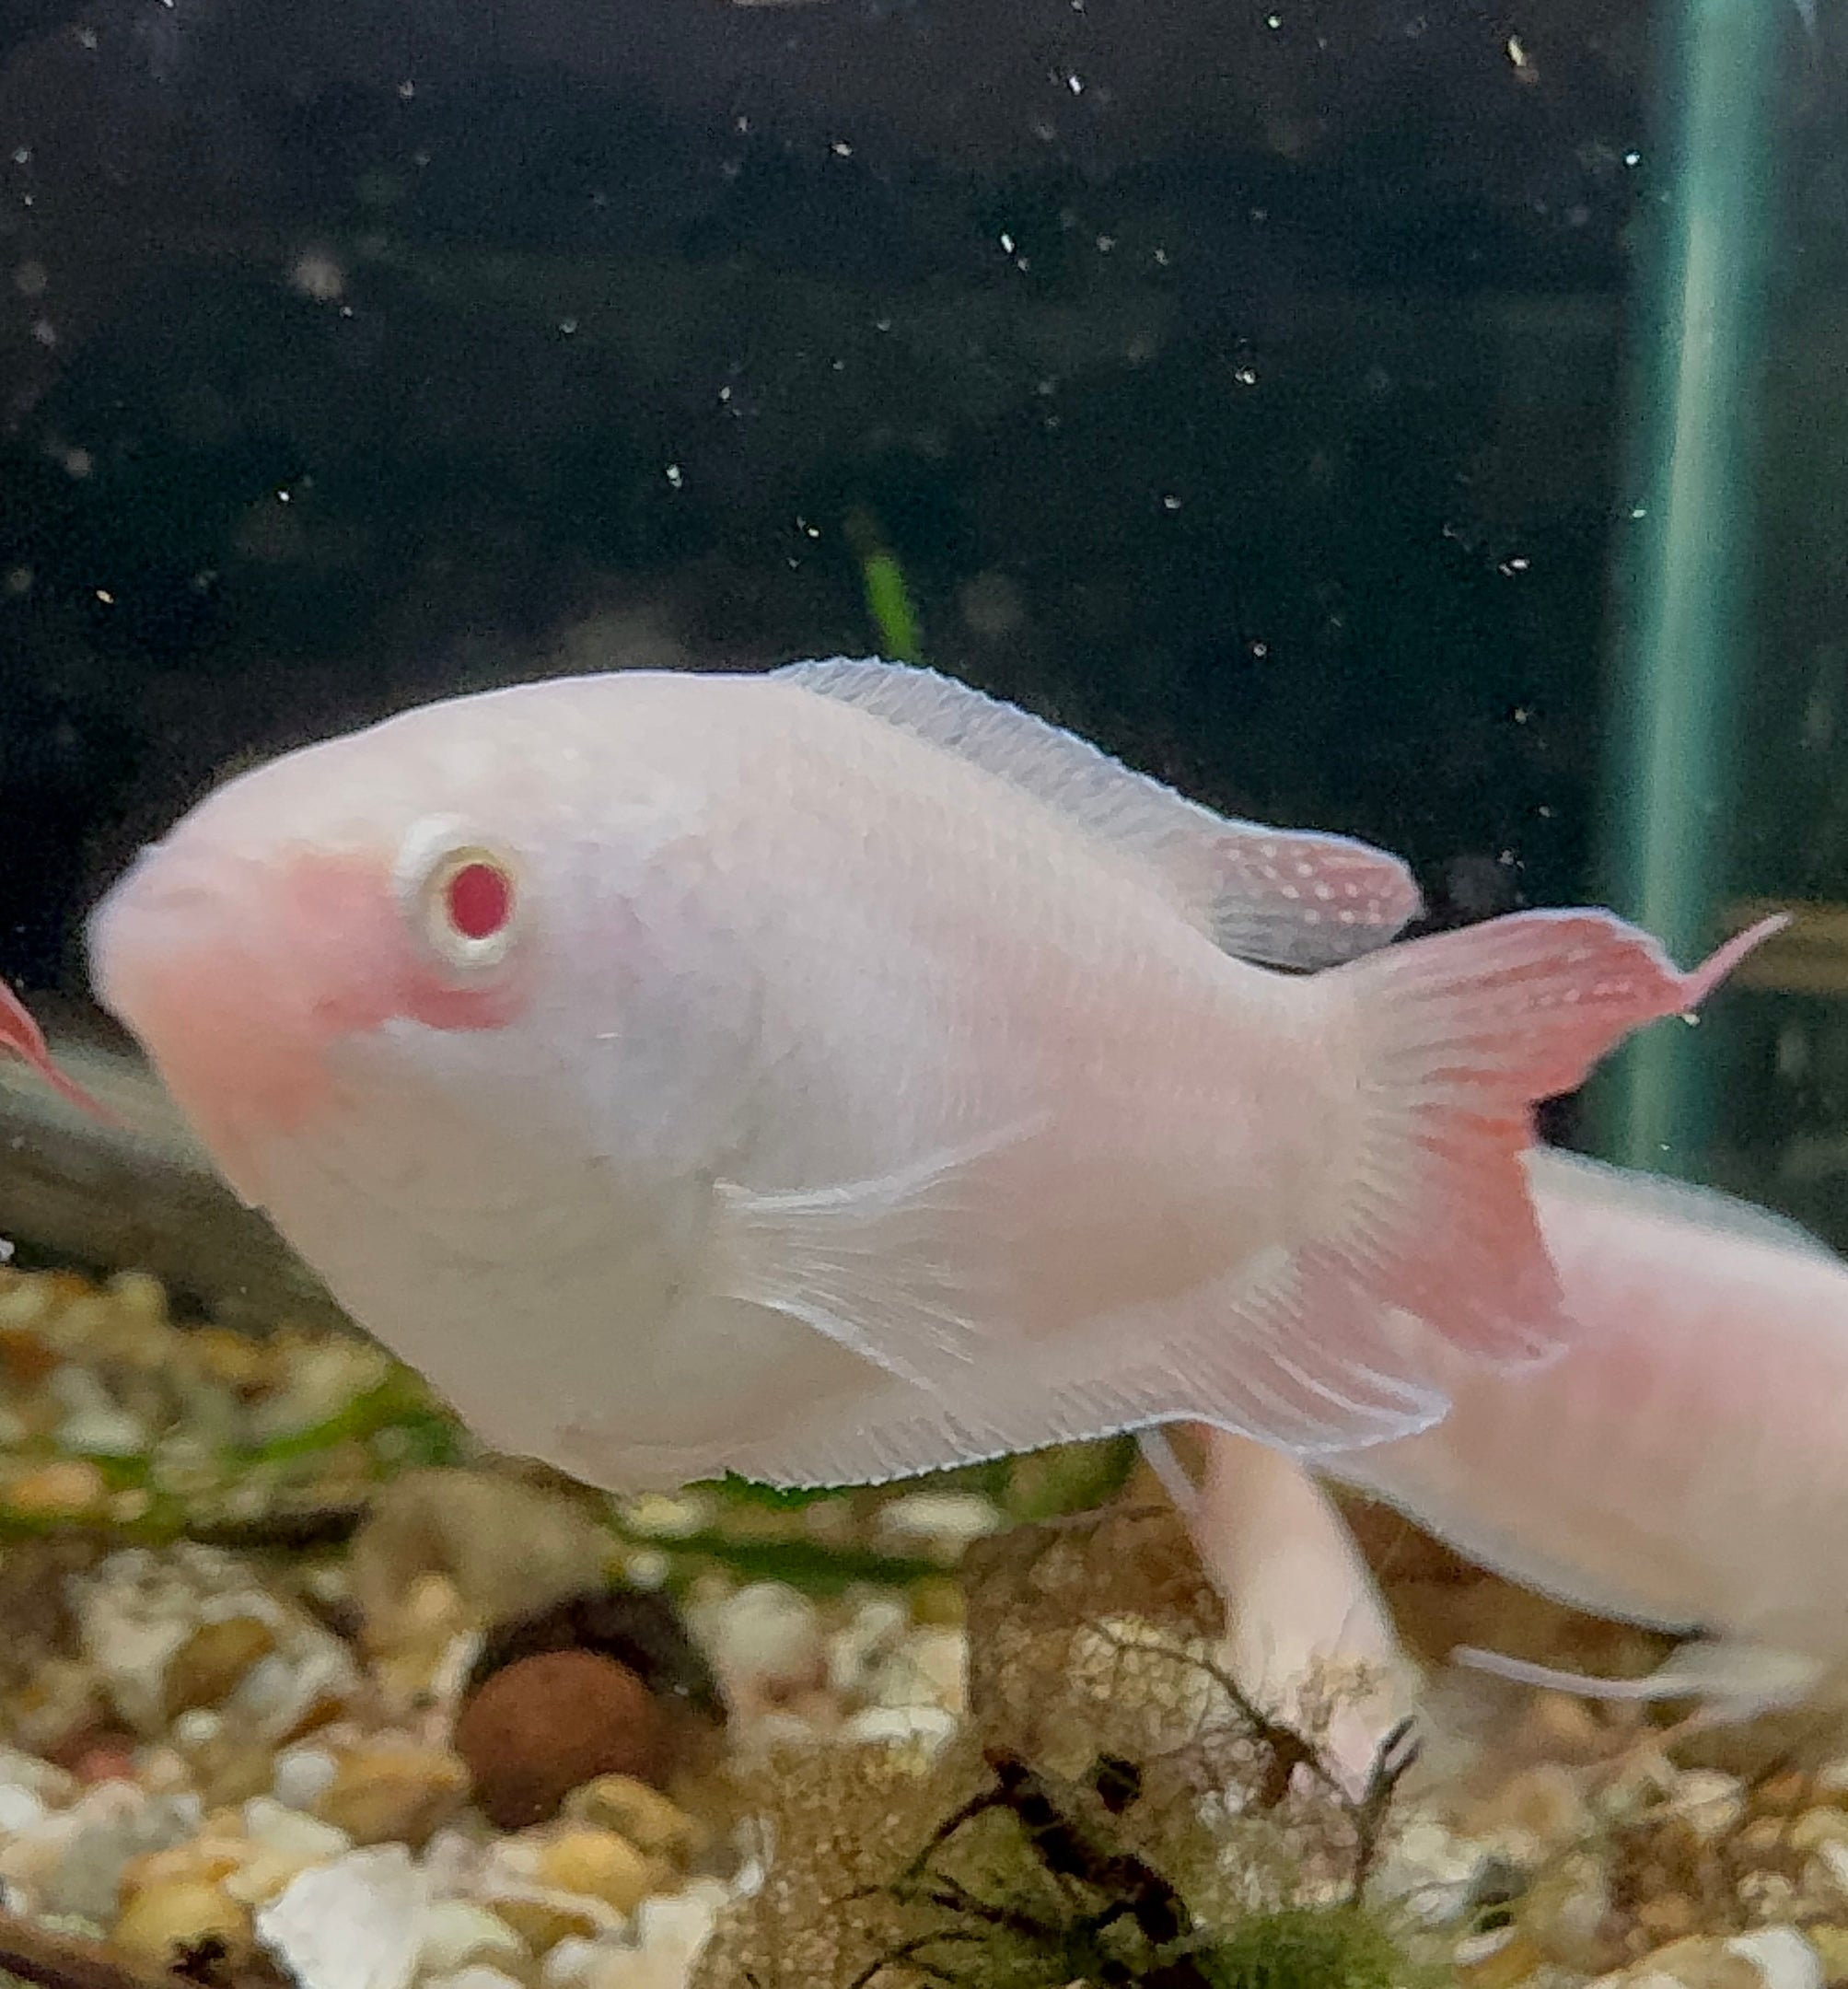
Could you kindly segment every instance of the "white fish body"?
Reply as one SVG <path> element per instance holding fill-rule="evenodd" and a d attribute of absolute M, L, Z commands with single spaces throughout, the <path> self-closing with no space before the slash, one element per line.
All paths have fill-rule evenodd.
<path fill-rule="evenodd" d="M 1564 1330 L 1517 1164 L 1533 1099 L 1567 1088 L 1629 1027 L 1694 1005 L 1756 934 L 1683 977 L 1640 935 L 1603 913 L 1523 914 L 1293 981 L 1221 949 L 1318 966 L 1378 941 L 1416 906 L 1401 866 L 1358 844 L 1225 822 L 1036 721 L 928 674 L 841 662 L 759 679 L 634 673 L 552 681 L 430 705 L 243 775 L 206 799 L 111 892 L 91 923 L 92 972 L 237 1186 L 270 1214 L 355 1317 L 432 1378 L 489 1440 L 611 1485 L 670 1483 L 726 1469 L 789 1483 L 864 1481 L 1186 1415 L 1309 1451 L 1401 1435 L 1442 1413 L 1444 1393 L 1378 1330 L 1391 1304 L 1411 1306 L 1472 1360 L 1539 1359 Z"/>
<path fill-rule="evenodd" d="M 1582 1334 L 1555 1363 L 1513 1377 L 1469 1371 L 1430 1348 L 1453 1396 L 1447 1417 L 1422 1433 L 1323 1463 L 1331 1475 L 1386 1500 L 1481 1563 L 1580 1608 L 1659 1628 L 1706 1634 L 1650 1682 L 1585 1681 L 1472 1653 L 1509 1675 L 1617 1696 L 1703 1695 L 1736 1715 L 1804 1697 L 1848 1658 L 1848 1265 L 1799 1226 L 1726 1195 L 1539 1149 L 1528 1163 L 1540 1224 Z"/>

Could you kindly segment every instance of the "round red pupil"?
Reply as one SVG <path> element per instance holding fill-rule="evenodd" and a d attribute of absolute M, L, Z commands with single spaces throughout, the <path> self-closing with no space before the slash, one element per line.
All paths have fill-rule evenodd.
<path fill-rule="evenodd" d="M 462 936 L 475 941 L 491 937 L 505 928 L 512 913 L 512 883 L 506 872 L 486 862 L 471 862 L 461 867 L 449 878 L 446 889 L 446 903 L 451 925 Z"/>

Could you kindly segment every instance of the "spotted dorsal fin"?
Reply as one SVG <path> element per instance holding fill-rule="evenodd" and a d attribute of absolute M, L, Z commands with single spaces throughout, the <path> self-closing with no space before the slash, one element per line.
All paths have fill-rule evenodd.
<path fill-rule="evenodd" d="M 1267 964 L 1308 969 L 1338 964 L 1387 942 L 1421 910 L 1420 895 L 1405 864 L 1389 854 L 1343 836 L 1282 830 L 1225 817 L 1128 768 L 1080 738 L 935 671 L 874 660 L 835 658 L 790 665 L 773 674 L 809 692 L 849 704 L 1012 784 L 1147 867 L 1181 912 L 1227 953 Z"/>

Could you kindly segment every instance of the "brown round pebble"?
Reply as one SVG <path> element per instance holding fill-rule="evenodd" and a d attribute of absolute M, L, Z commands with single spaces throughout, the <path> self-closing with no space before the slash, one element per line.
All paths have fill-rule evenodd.
<path fill-rule="evenodd" d="M 451 1741 L 472 1775 L 476 1803 L 496 1826 L 508 1831 L 550 1819 L 571 1790 L 599 1776 L 622 1774 L 658 1786 L 672 1768 L 669 1724 L 662 1706 L 633 1670 L 607 1657 L 578 1649 L 541 1654 L 519 1660 L 493 1673 L 464 1703 Z"/>

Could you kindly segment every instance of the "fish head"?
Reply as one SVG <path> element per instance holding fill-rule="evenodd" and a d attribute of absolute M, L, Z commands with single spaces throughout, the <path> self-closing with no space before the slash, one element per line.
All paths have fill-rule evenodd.
<path fill-rule="evenodd" d="M 609 1075 L 623 1044 L 610 1019 L 634 1014 L 637 992 L 658 963 L 641 957 L 660 936 L 636 908 L 687 811 L 660 776 L 606 750 L 592 763 L 578 728 L 530 701 L 488 710 L 495 694 L 423 707 L 365 731 L 308 747 L 231 779 L 142 854 L 92 913 L 87 935 L 95 994 L 135 1037 L 233 1184 L 248 1200 L 267 1204 L 271 1157 L 283 1150 L 404 1145 L 403 1118 L 427 1105 L 425 1153 L 404 1161 L 440 1173 L 445 1142 L 468 1126 L 491 1148 L 498 1128 L 537 1127 Z"/>

